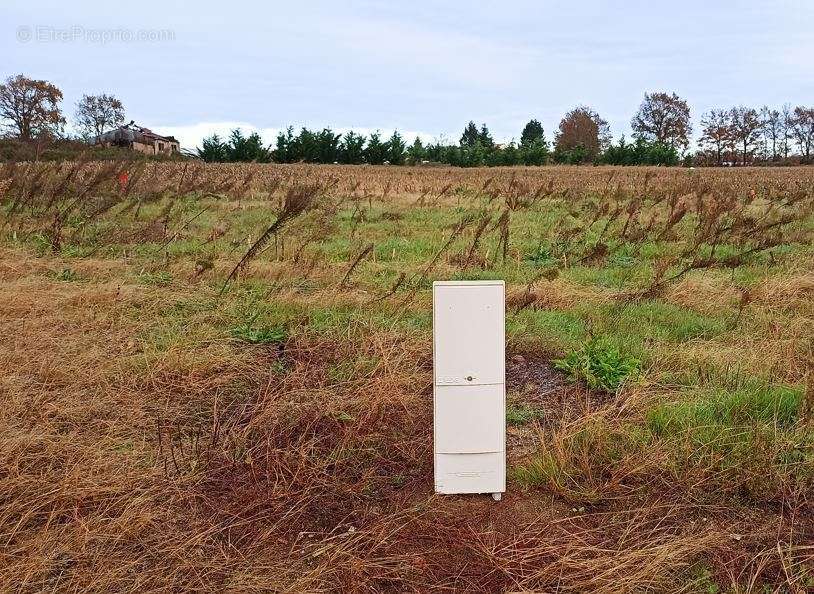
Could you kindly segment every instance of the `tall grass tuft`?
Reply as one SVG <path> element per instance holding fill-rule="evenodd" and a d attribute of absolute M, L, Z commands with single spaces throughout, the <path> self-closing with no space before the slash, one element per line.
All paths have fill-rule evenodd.
<path fill-rule="evenodd" d="M 276 219 L 252 245 L 228 275 L 221 290 L 221 295 L 229 285 L 239 275 L 278 232 L 288 223 L 306 211 L 312 204 L 321 191 L 321 187 L 314 185 L 304 185 L 290 188 L 287 193 L 283 207 L 277 214 Z"/>

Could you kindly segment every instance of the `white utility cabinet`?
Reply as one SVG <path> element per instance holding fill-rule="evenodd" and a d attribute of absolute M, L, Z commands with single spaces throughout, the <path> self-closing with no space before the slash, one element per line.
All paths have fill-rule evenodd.
<path fill-rule="evenodd" d="M 435 281 L 433 285 L 434 422 L 435 491 L 444 494 L 469 493 L 490 493 L 497 501 L 505 490 L 506 463 L 505 432 L 505 289 L 504 281 Z"/>

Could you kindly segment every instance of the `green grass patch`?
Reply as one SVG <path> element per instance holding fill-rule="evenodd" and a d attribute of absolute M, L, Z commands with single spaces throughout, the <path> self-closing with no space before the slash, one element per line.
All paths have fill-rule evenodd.
<path fill-rule="evenodd" d="M 235 339 L 253 344 L 278 344 L 284 342 L 287 337 L 287 332 L 284 328 L 273 326 L 256 326 L 252 324 L 242 324 L 231 329 L 230 334 Z"/>
<path fill-rule="evenodd" d="M 361 336 L 370 329 L 411 331 L 415 330 L 426 331 L 431 330 L 431 311 L 421 310 L 400 311 L 384 307 L 372 312 L 349 306 L 340 305 L 333 307 L 317 307 L 307 311 L 308 330 L 324 334 L 342 334 L 347 341 L 349 331 L 356 331 Z"/>
<path fill-rule="evenodd" d="M 629 421 L 617 426 L 601 421 L 591 421 L 536 457 L 513 468 L 509 475 L 523 487 L 546 486 L 571 500 L 596 501 L 612 495 L 614 476 L 638 476 L 643 487 L 655 473 L 669 482 L 692 476 L 687 486 L 695 497 L 711 500 L 734 496 L 748 500 L 772 500 L 785 485 L 814 480 L 814 432 L 811 427 L 798 424 L 799 410 L 803 393 L 801 388 L 769 384 L 752 380 L 743 382 L 735 390 L 717 389 L 692 392 L 686 400 L 657 405 L 646 412 L 641 422 Z"/>
<path fill-rule="evenodd" d="M 543 410 L 526 404 L 520 404 L 508 404 L 506 411 L 506 421 L 509 425 L 518 426 L 527 424 L 535 420 L 543 418 Z"/>
<path fill-rule="evenodd" d="M 597 286 L 599 287 L 620 290 L 626 286 L 634 284 L 641 275 L 637 273 L 637 269 L 626 266 L 612 266 L 608 265 L 599 268 L 587 266 L 577 266 L 563 270 L 562 277 L 576 284 L 586 286 Z"/>
<path fill-rule="evenodd" d="M 160 287 L 166 287 L 172 284 L 173 277 L 171 273 L 167 271 L 157 271 L 153 272 L 143 271 L 137 276 L 138 282 L 142 284 Z"/>
<path fill-rule="evenodd" d="M 549 487 L 571 501 L 596 502 L 606 496 L 608 484 L 613 482 L 614 470 L 626 460 L 631 459 L 645 450 L 650 437 L 641 428 L 633 426 L 613 427 L 602 421 L 595 421 L 587 424 L 569 436 L 559 447 L 544 451 L 538 456 L 509 470 L 509 477 L 524 488 L 539 487 Z"/>
<path fill-rule="evenodd" d="M 727 320 L 723 317 L 714 317 L 703 315 L 693 310 L 656 300 L 650 300 L 622 306 L 612 305 L 600 307 L 604 332 L 634 338 L 639 342 L 650 339 L 678 342 L 683 342 L 695 339 L 710 339 L 727 330 Z"/>
<path fill-rule="evenodd" d="M 544 486 L 548 484 L 559 484 L 565 476 L 561 467 L 558 462 L 551 454 L 546 452 L 529 461 L 511 468 L 508 473 L 508 478 L 526 488 L 540 486 Z"/>
<path fill-rule="evenodd" d="M 289 335 L 287 325 L 269 314 L 269 309 L 261 307 L 260 303 L 249 296 L 247 301 L 237 304 L 237 317 L 242 321 L 230 329 L 230 334 L 234 339 L 253 344 L 280 344 L 286 341 Z"/>
<path fill-rule="evenodd" d="M 532 339 L 546 347 L 557 350 L 564 350 L 575 347 L 584 337 L 587 331 L 587 327 L 583 319 L 576 313 L 570 311 L 525 309 L 515 314 L 507 316 L 507 335 L 511 340 L 524 339 Z"/>
<path fill-rule="evenodd" d="M 714 390 L 692 400 L 660 405 L 648 412 L 646 420 L 648 429 L 656 436 L 666 436 L 693 429 L 723 427 L 727 428 L 760 424 L 788 428 L 797 421 L 803 390 L 782 386 L 763 385 L 752 383 L 732 392 L 721 390 Z"/>

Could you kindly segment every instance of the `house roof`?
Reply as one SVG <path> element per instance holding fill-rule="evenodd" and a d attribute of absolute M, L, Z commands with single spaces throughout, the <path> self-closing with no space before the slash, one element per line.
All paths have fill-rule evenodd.
<path fill-rule="evenodd" d="M 157 134 L 148 128 L 135 125 L 132 121 L 130 123 L 119 127 L 99 135 L 96 139 L 96 143 L 107 142 L 126 141 L 135 142 L 150 143 L 157 141 L 175 143 L 179 142 L 172 136 L 164 136 Z"/>

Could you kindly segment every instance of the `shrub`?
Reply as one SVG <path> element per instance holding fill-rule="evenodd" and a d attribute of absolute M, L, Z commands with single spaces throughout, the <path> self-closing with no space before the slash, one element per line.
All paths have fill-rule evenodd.
<path fill-rule="evenodd" d="M 636 358 L 622 354 L 617 347 L 611 344 L 607 340 L 592 338 L 580 348 L 569 352 L 565 358 L 553 361 L 556 368 L 567 373 L 576 380 L 583 380 L 590 388 L 611 391 L 616 391 L 626 379 L 637 374 L 640 370 L 641 362 Z"/>

